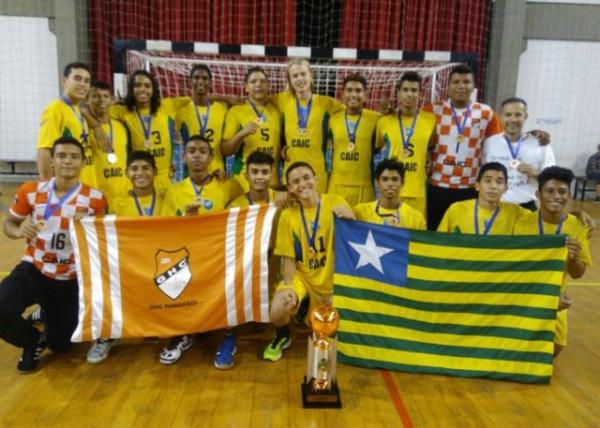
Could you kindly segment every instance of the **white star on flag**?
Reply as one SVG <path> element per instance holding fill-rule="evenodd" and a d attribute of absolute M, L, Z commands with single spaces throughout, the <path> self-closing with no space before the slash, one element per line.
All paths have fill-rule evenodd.
<path fill-rule="evenodd" d="M 394 249 L 378 246 L 375 241 L 372 233 L 370 229 L 365 244 L 360 244 L 352 242 L 348 242 L 352 247 L 360 256 L 357 264 L 355 268 L 356 269 L 370 264 L 382 274 L 383 274 L 383 270 L 381 262 L 381 257 L 395 250 Z"/>

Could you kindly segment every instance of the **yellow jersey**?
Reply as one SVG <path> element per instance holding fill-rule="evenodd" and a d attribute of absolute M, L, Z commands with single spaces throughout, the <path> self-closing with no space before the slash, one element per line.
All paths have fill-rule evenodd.
<path fill-rule="evenodd" d="M 260 127 L 256 133 L 245 137 L 236 154 L 233 166 L 233 176 L 240 184 L 245 191 L 249 191 L 249 184 L 244 175 L 246 168 L 246 159 L 253 152 L 257 150 L 271 155 L 275 160 L 273 167 L 273 176 L 272 185 L 279 185 L 278 172 L 278 166 L 280 161 L 282 120 L 279 110 L 272 103 L 267 103 L 264 107 L 256 106 L 257 112 L 248 100 L 244 105 L 238 105 L 231 107 L 227 114 L 225 121 L 223 136 L 224 141 L 232 138 L 249 123 L 255 121 L 261 114 L 262 116 Z"/>
<path fill-rule="evenodd" d="M 402 127 L 401 129 L 398 113 L 387 115 L 381 118 L 377 125 L 376 147 L 381 149 L 383 158 L 396 158 L 405 166 L 405 177 L 400 196 L 404 197 L 417 198 L 426 196 L 426 185 L 427 175 L 426 166 L 429 142 L 436 129 L 436 116 L 429 112 L 419 111 L 416 117 L 408 117 L 402 116 Z M 409 137 L 411 127 L 413 134 Z"/>
<path fill-rule="evenodd" d="M 228 110 L 226 106 L 219 102 L 212 102 L 207 106 L 203 106 L 195 105 L 191 102 L 178 109 L 176 116 L 176 128 L 180 133 L 183 141 L 187 141 L 190 136 L 195 135 L 203 135 L 209 142 L 213 151 L 213 158 L 208 168 L 209 172 L 211 173 L 217 170 L 225 171 L 224 159 L 221 150 L 221 145 L 225 120 Z"/>
<path fill-rule="evenodd" d="M 345 111 L 336 112 L 331 118 L 329 125 L 329 136 L 332 146 L 332 162 L 329 185 L 356 185 L 363 186 L 373 184 L 373 151 L 376 134 L 377 123 L 382 114 L 371 110 L 363 109 L 360 115 L 347 115 Z M 354 141 L 352 144 L 350 135 L 354 135 Z"/>
<path fill-rule="evenodd" d="M 378 200 L 373 202 L 363 203 L 355 206 L 353 210 L 356 216 L 357 220 L 377 224 L 391 225 L 397 227 L 416 230 L 426 230 L 426 223 L 422 214 L 417 210 L 403 202 L 398 209 L 389 209 L 383 208 L 378 205 Z"/>
<path fill-rule="evenodd" d="M 317 207 L 304 209 L 304 214 L 309 237 L 305 231 L 300 206 L 296 206 L 282 210 L 278 225 L 275 249 L 274 253 L 280 256 L 293 258 L 296 262 L 296 276 L 306 288 L 308 292 L 317 294 L 321 299 L 332 295 L 333 287 L 334 259 L 334 219 L 333 208 L 339 205 L 349 206 L 341 196 L 324 194 L 320 196 L 319 219 L 314 237 L 314 244 L 316 251 L 310 250 L 309 236 L 312 236 L 317 214 Z M 305 296 L 299 295 L 299 300 Z"/>
<path fill-rule="evenodd" d="M 89 128 L 78 106 L 72 105 L 61 98 L 51 102 L 45 107 L 40 120 L 40 127 L 38 132 L 37 145 L 37 149 L 51 149 L 55 140 L 61 137 L 71 137 L 76 139 L 81 142 L 84 147 L 83 167 L 80 174 L 80 181 L 84 184 L 96 188 L 97 184 L 93 152 L 89 138 L 90 134 Z"/>
<path fill-rule="evenodd" d="M 132 217 L 141 216 L 157 216 L 161 214 L 163 201 L 165 194 L 155 191 L 153 195 L 148 195 L 136 198 L 132 191 L 128 191 L 116 197 L 109 207 L 109 213 L 119 216 L 128 216 Z"/>
<path fill-rule="evenodd" d="M 253 204 L 273 203 L 276 197 L 277 192 L 272 189 L 268 189 L 268 200 L 259 201 L 255 201 L 251 200 L 249 193 L 247 192 L 241 195 L 232 201 L 226 208 L 232 208 L 239 207 L 241 208 L 248 207 Z"/>
<path fill-rule="evenodd" d="M 173 148 L 173 144 L 176 144 L 175 123 L 175 117 L 177 110 L 187 104 L 191 104 L 191 100 L 188 96 L 178 98 L 163 98 L 157 112 L 151 116 L 149 108 L 129 111 L 125 105 L 114 105 L 110 107 L 109 113 L 112 118 L 121 121 L 129 131 L 132 150 L 144 150 L 150 152 L 155 158 L 158 172 L 155 182 L 155 187 L 161 191 L 166 191 L 171 185 L 171 171 Z"/>
<path fill-rule="evenodd" d="M 509 235 L 513 234 L 514 226 L 521 216 L 525 214 L 526 210 L 517 205 L 508 203 L 500 202 L 496 216 L 493 214 L 497 211 L 485 209 L 480 206 L 475 211 L 475 205 L 476 199 L 472 199 L 454 203 L 449 207 L 437 229 L 440 232 L 471 234 L 486 234 L 485 231 L 488 230 L 487 234 L 492 235 Z M 477 225 L 475 222 L 476 212 L 477 214 Z"/>
<path fill-rule="evenodd" d="M 198 212 L 201 214 L 218 212 L 224 210 L 229 203 L 243 192 L 236 181 L 230 179 L 223 182 L 213 179 L 205 185 L 196 186 L 188 176 L 187 178 L 171 186 L 168 190 L 165 195 L 161 212 L 162 216 L 179 216 L 184 215 L 186 206 L 190 204 L 198 197 L 203 198 L 203 203 Z"/>
<path fill-rule="evenodd" d="M 581 259 L 586 266 L 591 265 L 591 256 L 589 247 L 588 230 L 577 218 L 570 214 L 568 214 L 559 233 L 567 235 L 579 241 L 582 248 Z M 528 212 L 523 215 L 515 225 L 515 234 L 522 235 L 528 235 L 545 234 L 547 235 L 556 234 L 559 225 L 548 223 L 544 221 L 541 222 L 541 231 L 538 217 L 539 211 L 537 212 Z M 563 346 L 567 346 L 568 326 L 568 310 L 557 311 L 557 313 L 554 342 Z M 564 294 L 567 290 L 567 272 L 565 267 L 560 292 Z"/>
<path fill-rule="evenodd" d="M 309 102 L 299 102 L 293 93 L 284 90 L 270 99 L 277 107 L 282 114 L 284 127 L 284 138 L 287 149 L 287 160 L 284 164 L 284 172 L 292 163 L 300 161 L 307 162 L 314 168 L 317 175 L 317 185 L 319 193 L 324 193 L 327 187 L 327 181 L 325 159 L 325 154 L 327 147 L 327 133 L 329 120 L 332 114 L 344 109 L 344 105 L 327 96 L 313 94 Z M 308 117 L 306 124 L 302 124 L 297 111 L 305 109 Z M 305 125 L 304 132 L 300 127 Z"/>
<path fill-rule="evenodd" d="M 128 132 L 122 123 L 110 118 L 110 124 L 106 123 L 101 125 L 104 132 L 112 142 L 113 152 L 116 157 L 116 161 L 112 164 L 109 160 L 108 154 L 97 144 L 93 135 L 90 136 L 91 143 L 97 180 L 97 187 L 106 197 L 109 203 L 109 207 L 115 198 L 127 192 L 131 187 L 130 181 L 127 177 L 126 170 L 126 166 L 129 144 Z"/>
<path fill-rule="evenodd" d="M 588 232 L 587 227 L 582 224 L 580 220 L 571 214 L 567 214 L 567 217 L 563 223 L 561 228 L 560 233 L 575 239 L 580 243 L 582 248 L 581 259 L 587 266 L 591 265 L 591 257 L 589 245 Z M 514 234 L 519 235 L 533 235 L 542 234 L 551 235 L 556 234 L 559 225 L 546 222 L 542 220 L 542 226 L 540 232 L 540 226 L 538 222 L 539 211 L 533 212 L 527 210 L 519 219 L 515 225 Z M 561 292 L 566 291 L 566 273 L 565 271 Z"/>

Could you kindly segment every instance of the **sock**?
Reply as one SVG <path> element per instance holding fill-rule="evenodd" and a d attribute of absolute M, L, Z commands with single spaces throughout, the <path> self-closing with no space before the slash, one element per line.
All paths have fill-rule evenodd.
<path fill-rule="evenodd" d="M 290 335 L 290 331 L 288 326 L 286 325 L 279 327 L 276 328 L 276 337 L 289 337 Z"/>

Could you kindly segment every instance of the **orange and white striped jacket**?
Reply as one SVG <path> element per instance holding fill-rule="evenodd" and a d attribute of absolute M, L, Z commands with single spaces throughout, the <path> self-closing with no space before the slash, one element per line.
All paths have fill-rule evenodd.
<path fill-rule="evenodd" d="M 268 205 L 254 205 L 247 208 L 237 208 L 209 215 L 185 217 L 108 217 L 86 220 L 71 225 L 71 237 L 75 253 L 79 286 L 79 321 L 71 341 L 78 342 L 102 338 L 165 336 L 207 331 L 233 326 L 251 321 L 269 322 L 268 269 L 268 248 L 275 207 Z"/>

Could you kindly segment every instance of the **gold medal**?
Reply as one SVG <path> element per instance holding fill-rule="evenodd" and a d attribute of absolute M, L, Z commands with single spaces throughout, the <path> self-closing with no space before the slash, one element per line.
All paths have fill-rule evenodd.
<path fill-rule="evenodd" d="M 465 138 L 464 135 L 460 134 L 461 135 L 458 135 L 457 139 L 458 143 L 462 143 L 463 142 Z"/>
<path fill-rule="evenodd" d="M 310 258 L 314 258 L 316 255 L 316 251 L 313 247 L 309 247 L 308 252 L 308 254 Z"/>
<path fill-rule="evenodd" d="M 114 164 L 116 163 L 118 159 L 115 153 L 112 152 L 107 154 L 107 160 L 110 164 Z"/>
<path fill-rule="evenodd" d="M 144 146 L 145 148 L 149 148 L 150 146 L 150 140 L 148 139 L 147 138 L 144 142 Z"/>
<path fill-rule="evenodd" d="M 194 202 L 195 204 L 200 206 L 201 208 L 204 204 L 204 200 L 201 196 L 197 196 L 199 197 L 196 197 Z"/>
<path fill-rule="evenodd" d="M 510 163 L 511 168 L 516 169 L 520 166 L 521 163 L 522 162 L 516 159 L 513 159 Z"/>
<path fill-rule="evenodd" d="M 264 120 L 260 117 L 258 117 L 254 119 L 254 123 L 255 122 L 257 126 L 261 126 L 264 122 Z"/>
<path fill-rule="evenodd" d="M 389 221 L 389 224 L 395 226 L 398 224 L 398 218 L 396 216 L 392 216 Z"/>
<path fill-rule="evenodd" d="M 354 151 L 356 147 L 357 146 L 353 143 L 349 143 L 347 147 L 347 150 L 350 151 Z"/>
<path fill-rule="evenodd" d="M 307 134 L 308 133 L 306 128 L 299 128 L 298 130 L 298 134 L 301 136 L 306 136 Z"/>
<path fill-rule="evenodd" d="M 410 150 L 406 149 L 405 148 L 402 152 L 402 156 L 406 158 L 410 157 L 411 155 L 411 154 Z"/>

